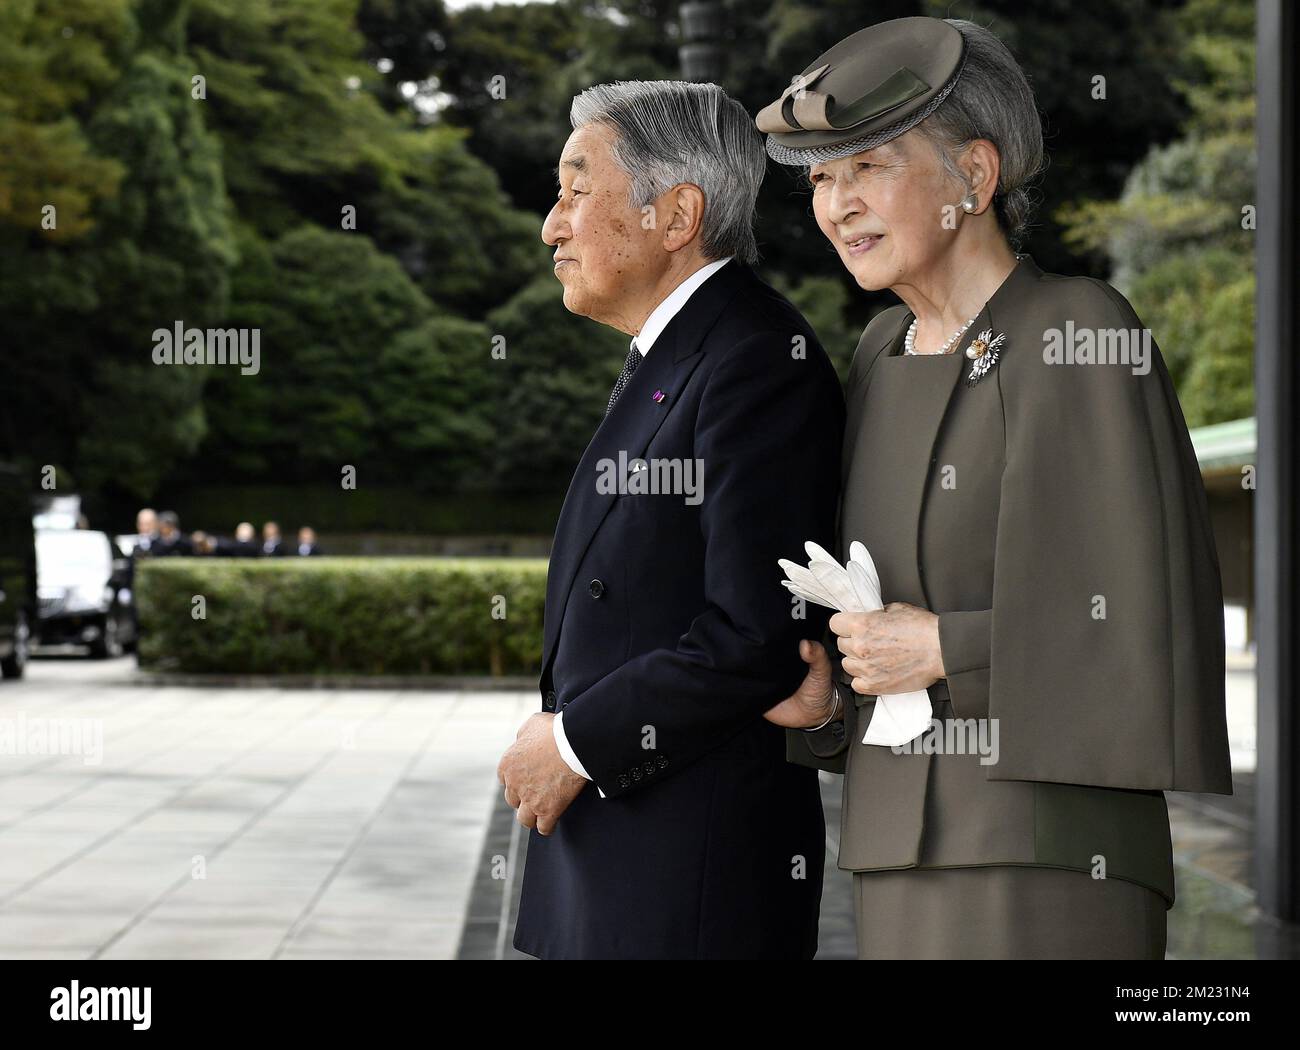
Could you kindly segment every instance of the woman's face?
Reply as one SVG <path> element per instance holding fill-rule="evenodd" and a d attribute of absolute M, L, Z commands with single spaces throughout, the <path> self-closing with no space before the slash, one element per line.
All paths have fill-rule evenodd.
<path fill-rule="evenodd" d="M 950 247 L 959 220 L 950 207 L 959 210 L 965 187 L 945 170 L 934 146 L 915 130 L 874 149 L 812 166 L 809 171 L 815 217 L 821 231 L 834 245 L 844 265 L 863 289 L 876 290 L 913 282 L 924 275 Z"/>

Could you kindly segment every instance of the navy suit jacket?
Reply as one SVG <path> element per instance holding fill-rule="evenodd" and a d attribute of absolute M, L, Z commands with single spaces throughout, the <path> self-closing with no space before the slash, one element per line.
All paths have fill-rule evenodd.
<path fill-rule="evenodd" d="M 797 649 L 800 638 L 821 638 L 829 612 L 797 604 L 780 583 L 779 557 L 805 561 L 804 540 L 833 545 L 845 404 L 835 371 L 803 316 L 745 265 L 732 261 L 708 278 L 667 325 L 599 427 L 575 472 L 558 521 L 548 575 L 541 689 L 543 711 L 562 711 L 567 738 L 594 781 L 579 794 L 549 837 L 531 833 L 514 945 L 525 953 L 554 958 L 811 957 L 815 952 L 824 852 L 824 823 L 815 771 L 786 763 L 783 732 L 761 716 L 800 684 L 806 670 Z M 700 497 L 608 485 L 610 467 L 640 459 L 656 473 L 668 461 L 700 462 Z"/>

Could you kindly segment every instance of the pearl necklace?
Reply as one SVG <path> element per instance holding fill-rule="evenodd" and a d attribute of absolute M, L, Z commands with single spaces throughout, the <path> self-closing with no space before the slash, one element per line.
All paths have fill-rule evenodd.
<path fill-rule="evenodd" d="M 944 355 L 949 353 L 954 349 L 955 345 L 964 333 L 975 321 L 978 315 L 976 315 L 963 324 L 949 339 L 942 344 L 936 355 Z M 919 321 L 915 318 L 906 332 L 904 354 L 916 356 L 931 356 L 918 354 L 914 349 L 915 337 Z"/>

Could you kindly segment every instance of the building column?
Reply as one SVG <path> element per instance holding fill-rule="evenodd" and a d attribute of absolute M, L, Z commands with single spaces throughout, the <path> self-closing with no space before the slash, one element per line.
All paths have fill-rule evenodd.
<path fill-rule="evenodd" d="M 1300 262 L 1297 258 L 1297 194 L 1300 181 L 1296 160 L 1297 96 L 1295 66 L 1299 6 L 1291 0 L 1257 0 L 1257 133 L 1258 157 L 1256 255 L 1257 291 L 1255 370 L 1258 431 L 1258 462 L 1255 527 L 1255 567 L 1257 610 L 1258 762 L 1255 828 L 1258 905 L 1265 914 L 1291 921 L 1300 920 L 1300 722 L 1296 710 L 1300 643 L 1300 587 L 1296 554 L 1300 546 L 1300 441 L 1296 422 L 1300 409 L 1296 303 L 1300 298 Z"/>

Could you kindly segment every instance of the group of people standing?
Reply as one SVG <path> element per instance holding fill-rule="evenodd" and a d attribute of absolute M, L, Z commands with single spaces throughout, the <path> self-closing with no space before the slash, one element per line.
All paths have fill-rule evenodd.
<path fill-rule="evenodd" d="M 137 539 L 133 553 L 153 557 L 170 556 L 267 557 L 290 556 L 317 556 L 323 554 L 314 529 L 304 524 L 298 529 L 296 545 L 286 542 L 282 537 L 278 523 L 269 520 L 263 524 L 260 537 L 252 523 L 239 522 L 231 539 L 197 530 L 187 536 L 181 530 L 178 515 L 172 511 L 157 512 L 150 507 L 138 511 L 136 523 Z"/>
<path fill-rule="evenodd" d="M 1100 279 L 1047 273 L 1021 250 L 1044 157 L 1038 104 L 1017 59 L 989 30 L 970 22 L 913 17 L 854 32 L 809 63 L 754 119 L 715 85 L 661 81 L 595 85 L 573 99 L 555 203 L 542 228 L 568 310 L 626 333 L 629 353 L 558 517 L 546 588 L 540 703 L 497 767 L 506 800 L 530 832 L 514 946 L 539 958 L 810 958 L 816 953 L 826 836 L 817 769 L 843 776 L 836 863 L 852 874 L 860 959 L 1163 958 L 1175 890 L 1166 791 L 1233 792 L 1225 718 L 1223 606 L 1217 555 L 1200 471 L 1172 382 L 1153 341 L 1150 369 L 1057 361 L 1043 350 L 1057 332 L 1142 332 L 1144 326 L 1123 294 Z M 899 297 L 866 325 L 843 388 L 806 318 L 755 273 L 754 205 L 768 156 L 802 176 L 810 219 L 858 288 Z M 621 457 L 708 465 L 703 501 L 608 491 L 598 485 L 600 463 Z M 781 585 L 780 563 L 827 551 L 844 564 L 857 547 L 862 591 L 802 608 Z M 898 747 L 871 732 L 890 721 L 888 699 L 924 691 L 930 724 Z M 875 589 L 884 609 L 852 612 Z"/>

